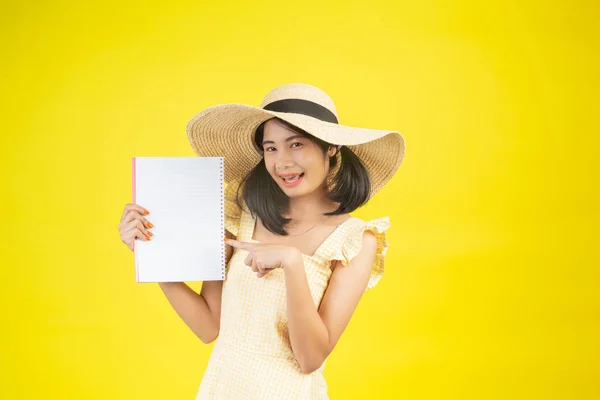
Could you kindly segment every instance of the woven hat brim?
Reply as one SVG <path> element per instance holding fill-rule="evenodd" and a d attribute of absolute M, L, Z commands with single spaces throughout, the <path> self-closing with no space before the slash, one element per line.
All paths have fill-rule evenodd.
<path fill-rule="evenodd" d="M 312 117 L 300 114 L 275 112 L 252 106 L 241 104 L 225 104 L 207 108 L 193 117 L 188 123 L 186 128 L 188 139 L 195 153 L 201 157 L 224 157 L 225 163 L 224 179 L 227 183 L 245 176 L 262 158 L 254 144 L 253 136 L 258 126 L 273 117 L 277 117 L 329 143 L 347 146 L 358 156 L 365 165 L 371 177 L 371 197 L 389 181 L 401 165 L 405 151 L 405 141 L 402 135 L 395 131 L 360 128 L 325 122 Z"/>

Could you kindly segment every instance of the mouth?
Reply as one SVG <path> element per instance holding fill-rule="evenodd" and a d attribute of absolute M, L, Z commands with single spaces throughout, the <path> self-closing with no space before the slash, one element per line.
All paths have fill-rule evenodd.
<path fill-rule="evenodd" d="M 284 176 L 281 175 L 279 176 L 282 181 L 283 185 L 287 187 L 293 187 L 297 185 L 302 181 L 304 174 L 305 173 L 301 173 L 299 174 L 288 174 Z"/>

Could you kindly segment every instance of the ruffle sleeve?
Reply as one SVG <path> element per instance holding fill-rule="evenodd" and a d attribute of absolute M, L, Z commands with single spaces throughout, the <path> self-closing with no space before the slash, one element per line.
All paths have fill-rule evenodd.
<path fill-rule="evenodd" d="M 236 200 L 236 196 L 241 180 L 238 179 L 230 182 L 226 187 L 224 191 L 224 213 L 225 229 L 237 237 L 238 234 L 241 216 L 241 210 Z M 240 200 L 240 204 L 243 204 L 242 195 L 241 190 L 239 194 Z"/>
<path fill-rule="evenodd" d="M 386 240 L 385 232 L 390 226 L 390 222 L 389 217 L 384 217 L 364 222 L 351 228 L 344 242 L 334 255 L 333 259 L 340 260 L 343 266 L 347 266 L 350 262 L 359 252 L 362 246 L 363 235 L 365 231 L 370 231 L 374 233 L 377 241 L 376 254 L 371 273 L 366 290 L 373 288 L 380 280 L 384 271 L 384 258 L 389 246 Z"/>

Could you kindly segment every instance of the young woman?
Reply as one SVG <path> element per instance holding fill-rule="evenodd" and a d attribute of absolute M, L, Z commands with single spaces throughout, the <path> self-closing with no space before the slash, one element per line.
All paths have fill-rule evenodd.
<path fill-rule="evenodd" d="M 196 399 L 328 399 L 327 387 L 323 374 L 325 361 L 334 348 L 366 289 L 372 288 L 382 276 L 387 247 L 385 232 L 390 226 L 389 217 L 365 221 L 349 216 L 350 212 L 365 204 L 396 172 L 404 156 L 404 138 L 397 132 L 355 128 L 339 125 L 334 103 L 325 92 L 313 86 L 302 84 L 290 84 L 273 89 L 265 98 L 260 108 L 237 104 L 215 106 L 201 112 L 188 122 L 187 135 L 198 156 L 224 156 L 226 189 L 224 198 L 227 272 L 225 281 L 205 281 L 199 294 L 184 283 L 161 283 L 161 288 L 175 310 L 195 334 L 205 343 L 216 341 Z M 127 204 L 120 226 L 122 240 L 131 250 L 135 239 L 149 240 L 152 226 L 141 205 Z"/>

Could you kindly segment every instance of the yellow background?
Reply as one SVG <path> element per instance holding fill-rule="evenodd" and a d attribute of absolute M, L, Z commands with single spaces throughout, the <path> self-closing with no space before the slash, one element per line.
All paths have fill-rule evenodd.
<path fill-rule="evenodd" d="M 375 290 L 367 292 L 326 367 L 331 399 L 600 399 L 600 264 L 597 250 L 600 57 L 599 3 L 591 1 L 398 2 L 380 1 L 335 3 L 312 1 L 171 2 L 47 2 L 3 4 L 0 19 L 2 109 L 2 214 L 0 399 L 193 399 L 213 345 L 203 345 L 176 315 L 156 284 L 135 284 L 132 253 L 120 242 L 117 226 L 124 205 L 131 201 L 131 156 L 194 156 L 185 136 L 185 124 L 195 113 L 215 103 L 238 102 L 258 105 L 263 95 L 274 86 L 295 81 L 318 85 L 334 98 L 343 124 L 400 130 L 407 140 L 407 154 L 398 175 L 368 205 L 353 214 L 364 219 L 391 216 L 386 274 Z"/>

